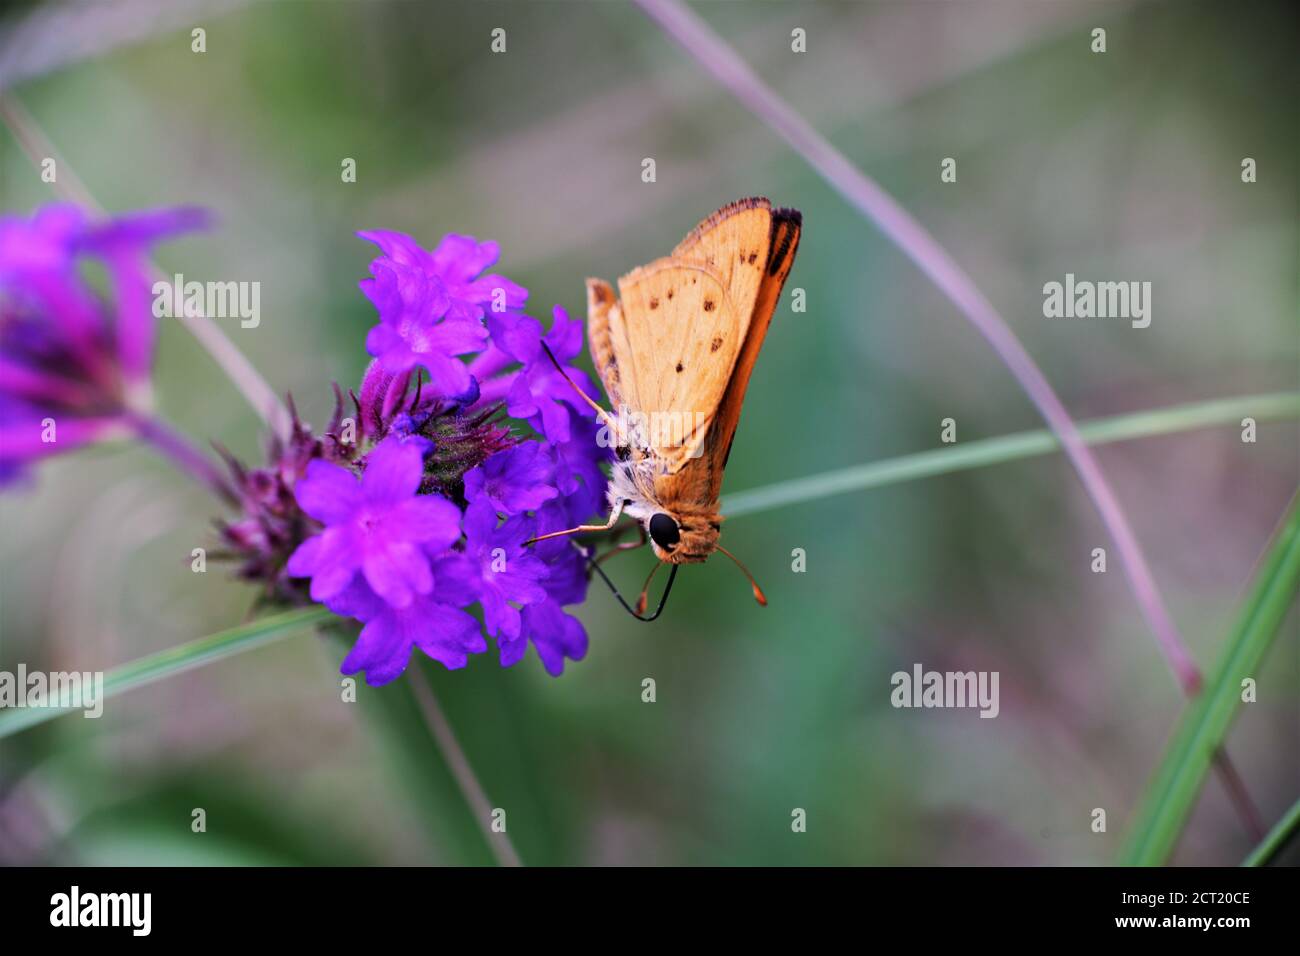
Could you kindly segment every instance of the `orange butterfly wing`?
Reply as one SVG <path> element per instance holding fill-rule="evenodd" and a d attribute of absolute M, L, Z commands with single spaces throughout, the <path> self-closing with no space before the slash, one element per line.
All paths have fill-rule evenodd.
<path fill-rule="evenodd" d="M 643 412 L 697 411 L 707 413 L 706 432 L 682 448 L 664 450 L 668 472 L 657 481 L 662 500 L 683 500 L 701 504 L 716 502 L 749 379 L 798 247 L 802 218 L 796 210 L 772 209 L 767 199 L 750 198 L 727 205 L 704 220 L 682 240 L 670 256 L 628 274 L 620 280 L 621 303 L 608 283 L 588 278 L 588 337 L 593 360 L 612 403 Z M 688 377 L 686 356 L 692 357 Z"/>
<path fill-rule="evenodd" d="M 739 420 L 749 380 L 798 249 L 802 228 L 802 215 L 797 210 L 781 208 L 771 211 L 770 230 L 766 263 L 745 339 L 706 445 L 706 457 L 715 462 L 710 475 L 710 492 L 715 499 L 720 493 L 722 478 Z"/>

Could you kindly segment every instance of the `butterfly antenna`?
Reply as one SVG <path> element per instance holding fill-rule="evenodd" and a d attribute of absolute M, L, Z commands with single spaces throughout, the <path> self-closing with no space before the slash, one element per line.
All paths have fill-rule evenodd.
<path fill-rule="evenodd" d="M 753 576 L 743 563 L 724 547 L 717 545 L 718 550 L 732 560 L 747 578 L 752 587 L 754 596 L 757 602 L 762 606 L 766 607 L 768 602 L 762 590 L 757 583 Z"/>
<path fill-rule="evenodd" d="M 646 617 L 627 602 L 609 577 L 594 559 L 591 552 L 576 543 L 572 542 L 588 562 L 590 568 L 598 574 L 625 610 L 636 619 L 647 622 L 651 622 L 657 619 L 663 611 L 674 582 L 679 565 L 674 564 L 667 583 L 655 611 Z M 644 612 L 646 601 L 646 592 L 644 588 L 637 605 L 640 611 Z M 651 573 L 650 578 L 663 562 L 656 562 L 656 567 Z M 646 589 L 650 582 L 647 578 Z"/>
<path fill-rule="evenodd" d="M 610 428 L 611 438 L 617 435 L 615 421 L 612 415 L 589 396 L 577 385 L 560 364 L 545 341 L 540 342 L 541 346 L 559 373 L 570 385 L 583 401 L 593 409 L 600 420 Z"/>

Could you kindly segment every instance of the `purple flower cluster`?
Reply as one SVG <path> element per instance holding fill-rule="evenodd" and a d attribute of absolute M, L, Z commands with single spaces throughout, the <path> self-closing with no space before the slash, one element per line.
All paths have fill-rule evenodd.
<path fill-rule="evenodd" d="M 263 467 L 246 467 L 227 453 L 228 479 L 146 413 L 156 329 L 147 256 L 154 241 L 203 224 L 206 215 L 191 209 L 138 213 L 93 223 L 76 207 L 52 204 L 29 217 L 0 216 L 0 485 L 11 480 L 35 459 L 122 432 L 148 439 L 237 508 L 237 515 L 217 523 L 224 557 L 238 562 L 238 576 L 262 586 L 261 601 L 277 605 L 317 602 L 361 624 L 359 637 L 341 669 L 380 685 L 402 674 L 415 647 L 449 668 L 463 667 L 494 638 L 502 665 L 519 662 L 530 643 L 553 676 L 586 653 L 587 637 L 581 623 L 564 609 L 584 601 L 587 584 L 582 556 L 565 540 L 524 544 L 539 534 L 580 523 L 601 508 L 606 483 L 593 413 L 564 375 L 593 395 L 590 380 L 570 363 L 583 346 L 581 326 L 556 307 L 549 329 L 523 312 L 528 291 L 490 270 L 498 258 L 497 244 L 449 234 L 430 252 L 399 232 L 361 232 L 381 250 L 360 287 L 379 312 L 365 346 L 374 359 L 356 392 L 336 393 L 335 416 L 319 437 L 294 414 L 289 436 L 272 440 Z M 112 289 L 108 297 L 95 292 L 82 274 L 87 259 L 101 266 Z M 558 372 L 542 343 L 566 368 Z"/>
<path fill-rule="evenodd" d="M 526 547 L 529 538 L 581 522 L 597 510 L 606 490 L 593 414 L 547 357 L 542 342 L 564 363 L 582 348 L 581 326 L 557 307 L 549 331 L 523 312 L 527 290 L 489 270 L 499 255 L 495 244 L 451 234 L 428 252 L 406 235 L 379 231 L 360 233 L 383 252 L 360 287 L 380 313 L 367 338 L 367 349 L 375 358 L 355 398 L 359 445 L 349 450 L 337 442 L 308 462 L 294 489 L 297 504 L 318 530 L 299 544 L 287 560 L 287 576 L 310 579 L 310 598 L 363 625 L 359 639 L 341 666 L 345 675 L 364 671 L 368 684 L 384 684 L 402 674 L 415 647 L 449 668 L 461 668 L 494 637 L 502 666 L 518 663 L 531 643 L 552 676 L 585 655 L 588 638 L 580 621 L 564 609 L 584 601 L 587 583 L 582 557 L 567 541 L 553 540 Z M 591 394 L 591 383 L 579 369 L 566 367 L 568 376 Z M 536 434 L 524 438 L 509 425 L 509 417 L 530 425 Z M 482 627 L 468 608 L 481 608 Z"/>
<path fill-rule="evenodd" d="M 78 207 L 53 203 L 31 216 L 0 215 L 0 485 L 21 476 L 29 463 L 55 453 L 74 449 L 122 430 L 130 412 L 147 404 L 156 331 L 148 266 L 148 252 L 155 241 L 204 225 L 207 217 L 198 209 L 177 209 L 137 213 L 92 223 Z M 88 261 L 97 263 L 106 273 L 112 288 L 112 302 L 96 293 L 83 276 L 81 266 Z"/>

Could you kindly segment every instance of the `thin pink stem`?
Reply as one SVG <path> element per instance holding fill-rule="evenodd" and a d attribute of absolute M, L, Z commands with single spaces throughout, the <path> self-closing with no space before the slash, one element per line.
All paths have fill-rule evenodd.
<path fill-rule="evenodd" d="M 134 434 L 160 454 L 185 474 L 197 480 L 228 504 L 237 505 L 238 500 L 227 478 L 208 457 L 192 445 L 181 435 L 157 418 L 137 413 L 127 413 L 125 419 Z"/>
<path fill-rule="evenodd" d="M 514 867 L 522 866 L 519 855 L 505 832 L 493 832 L 490 825 L 492 805 L 471 766 L 434 694 L 429 682 L 419 667 L 413 664 L 408 671 L 411 686 L 426 723 L 471 811 L 479 823 L 490 849 L 500 865 Z"/>
<path fill-rule="evenodd" d="M 1113 540 L 1134 596 L 1183 692 L 1190 697 L 1200 689 L 1201 675 L 1163 602 L 1139 544 L 1114 493 L 1058 396 L 1016 336 L 966 273 L 920 223 L 875 182 L 853 164 L 762 81 L 706 22 L 678 0 L 636 0 L 639 6 L 696 61 L 761 120 L 771 127 L 837 191 L 869 219 L 925 273 L 991 345 L 1056 435 L 1096 507 Z"/>
<path fill-rule="evenodd" d="M 284 403 L 247 358 L 211 318 L 187 307 L 176 319 L 190 331 L 226 374 L 256 412 L 282 440 L 287 440 L 291 425 L 290 417 Z M 13 133 L 21 148 L 35 166 L 39 166 L 44 157 L 58 157 L 59 178 L 54 187 L 61 197 L 104 215 L 104 210 L 16 97 L 11 94 L 0 94 L 0 117 Z M 169 279 L 156 264 L 150 263 L 156 278 Z"/>

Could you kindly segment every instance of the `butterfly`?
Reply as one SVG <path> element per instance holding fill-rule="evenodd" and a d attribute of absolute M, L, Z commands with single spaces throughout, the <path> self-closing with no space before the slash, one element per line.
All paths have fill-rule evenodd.
<path fill-rule="evenodd" d="M 651 580 L 662 565 L 672 565 L 672 573 L 654 617 L 658 617 L 679 565 L 702 562 L 719 550 L 745 573 L 760 604 L 767 602 L 746 567 L 721 545 L 720 490 L 749 380 L 799 244 L 803 217 L 795 209 L 773 208 L 766 198 L 748 198 L 726 205 L 698 224 L 669 255 L 622 276 L 617 291 L 602 279 L 586 280 L 590 355 L 615 412 L 606 411 L 579 390 L 603 422 L 602 435 L 616 451 L 607 491 L 610 514 L 605 524 L 582 525 L 540 536 L 533 541 L 580 533 L 612 530 L 623 514 L 637 519 L 640 541 L 614 550 L 650 545 L 658 561 L 632 613 L 641 618 Z"/>

